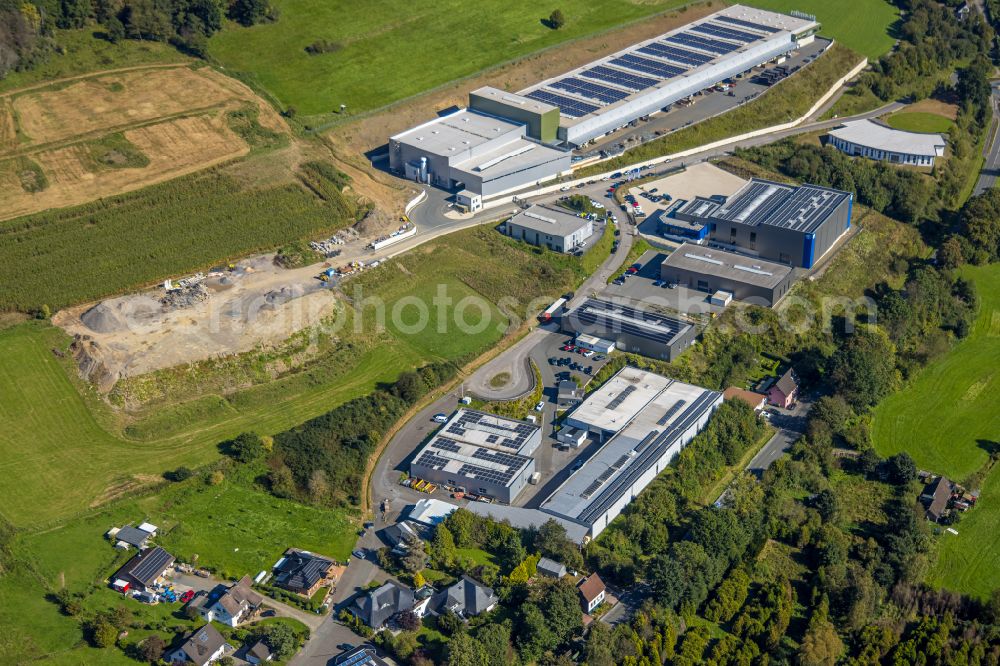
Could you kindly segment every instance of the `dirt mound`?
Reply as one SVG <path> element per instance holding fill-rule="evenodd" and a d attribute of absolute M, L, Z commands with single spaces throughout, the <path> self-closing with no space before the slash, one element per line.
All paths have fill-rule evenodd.
<path fill-rule="evenodd" d="M 102 348 L 98 343 L 87 336 L 76 334 L 73 342 L 69 348 L 79 369 L 81 377 L 91 383 L 102 393 L 109 391 L 119 378 L 119 373 L 111 371 L 104 362 Z"/>
<path fill-rule="evenodd" d="M 366 237 L 379 236 L 396 229 L 399 225 L 397 219 L 388 215 L 381 210 L 376 208 L 370 212 L 360 221 L 353 227 L 361 237 Z"/>
<path fill-rule="evenodd" d="M 91 330 L 97 333 L 113 333 L 121 331 L 126 328 L 125 322 L 119 314 L 113 307 L 106 302 L 102 302 L 85 312 L 80 318 L 83 323 Z"/>

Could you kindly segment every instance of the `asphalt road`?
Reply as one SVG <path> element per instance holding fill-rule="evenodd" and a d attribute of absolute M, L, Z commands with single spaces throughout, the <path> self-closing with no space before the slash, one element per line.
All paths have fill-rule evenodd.
<path fill-rule="evenodd" d="M 996 137 L 1000 130 L 987 138 L 992 140 L 991 145 L 987 146 L 985 152 L 985 160 L 978 180 L 974 190 L 974 195 L 978 195 L 994 187 L 1000 174 L 1000 140 Z M 998 123 L 998 107 L 1000 107 L 1000 83 L 993 83 L 992 90 L 991 104 L 994 118 L 994 123 Z"/>
<path fill-rule="evenodd" d="M 792 410 L 771 410 L 771 422 L 778 430 L 745 468 L 758 477 L 790 448 L 805 430 L 806 416 L 812 404 L 811 402 L 803 401 L 796 403 Z"/>

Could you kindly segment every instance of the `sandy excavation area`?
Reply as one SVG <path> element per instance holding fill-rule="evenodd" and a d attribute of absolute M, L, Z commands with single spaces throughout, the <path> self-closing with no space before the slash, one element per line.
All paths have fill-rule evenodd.
<path fill-rule="evenodd" d="M 336 299 L 334 292 L 315 279 L 316 267 L 288 270 L 274 266 L 272 255 L 263 255 L 238 263 L 234 271 L 227 268 L 208 272 L 204 280 L 193 286 L 168 292 L 164 287 L 59 311 L 52 321 L 75 338 L 73 349 L 82 375 L 103 392 L 109 391 L 120 378 L 134 376 L 169 367 L 252 350 L 256 347 L 280 343 L 296 332 L 315 325 L 334 311 Z"/>

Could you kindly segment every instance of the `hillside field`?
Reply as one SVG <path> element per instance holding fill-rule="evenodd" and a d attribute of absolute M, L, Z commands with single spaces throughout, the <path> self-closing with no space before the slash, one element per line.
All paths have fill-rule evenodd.
<path fill-rule="evenodd" d="M 913 132 L 928 133 L 947 133 L 954 124 L 952 120 L 941 115 L 925 112 L 899 112 L 888 117 L 887 124 L 896 129 Z"/>
<path fill-rule="evenodd" d="M 920 467 L 961 481 L 984 465 L 1000 441 L 1000 414 L 996 400 L 1000 385 L 1000 264 L 964 268 L 965 275 L 976 282 L 981 302 L 981 308 L 972 334 L 944 357 L 933 362 L 919 374 L 909 386 L 885 400 L 875 411 L 872 434 L 877 449 L 883 456 L 906 450 Z M 996 528 L 1000 507 L 1000 468 L 994 467 L 985 480 L 978 506 L 965 514 L 956 526 L 957 536 L 944 532 L 940 535 L 937 560 L 928 576 L 928 583 L 983 598 L 1000 586 L 1000 535 Z"/>
<path fill-rule="evenodd" d="M 363 13 L 347 0 L 275 0 L 282 17 L 275 23 L 245 28 L 229 26 L 210 40 L 210 54 L 230 71 L 268 91 L 284 105 L 294 106 L 300 114 L 325 120 L 344 103 L 349 114 L 364 113 L 489 68 L 568 41 L 601 32 L 686 4 L 683 0 L 654 0 L 649 2 L 569 0 L 558 5 L 567 19 L 564 27 L 555 31 L 543 24 L 551 9 L 526 0 L 499 1 L 490 0 L 472 5 L 456 0 L 417 5 L 392 0 L 367 6 Z M 894 42 L 887 32 L 898 12 L 884 0 L 842 0 L 836 4 L 819 0 L 749 0 L 746 4 L 779 11 L 798 10 L 815 14 L 823 24 L 822 34 L 842 41 L 846 46 L 873 59 L 888 50 Z M 304 47 L 322 38 L 336 45 L 332 52 L 310 56 Z"/>

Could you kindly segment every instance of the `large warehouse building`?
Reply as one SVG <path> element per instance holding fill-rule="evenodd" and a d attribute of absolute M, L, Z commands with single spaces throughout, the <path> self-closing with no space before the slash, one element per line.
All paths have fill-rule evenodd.
<path fill-rule="evenodd" d="M 727 79 L 810 43 L 818 26 L 816 20 L 734 5 L 685 26 L 637 44 L 568 73 L 536 84 L 516 94 L 487 86 L 471 92 L 468 107 L 393 136 L 389 141 L 390 168 L 405 177 L 454 191 L 465 190 L 467 199 L 494 197 L 549 180 L 570 169 L 570 150 Z"/>
<path fill-rule="evenodd" d="M 586 240 L 594 234 L 593 222 L 586 218 L 582 218 L 566 210 L 562 210 L 549 206 L 533 205 L 514 216 L 504 224 L 508 236 L 561 253 L 571 252 L 583 246 Z"/>
<path fill-rule="evenodd" d="M 712 413 L 724 401 L 721 393 L 676 381 L 659 375 L 627 366 L 594 392 L 566 418 L 567 426 L 591 432 L 606 442 L 540 506 L 541 511 L 586 526 L 589 538 L 595 538 L 671 461 L 706 425 Z"/>
<path fill-rule="evenodd" d="M 794 270 L 789 266 L 685 242 L 670 254 L 661 264 L 660 275 L 662 280 L 692 289 L 712 293 L 719 291 L 729 292 L 736 299 L 770 307 L 783 297 L 795 282 Z"/>
<path fill-rule="evenodd" d="M 510 504 L 522 490 L 535 470 L 535 462 L 531 455 L 541 443 L 541 428 L 532 424 L 463 408 L 456 411 L 440 430 L 415 456 L 410 465 L 411 477 L 462 489 L 470 493 L 485 495 Z"/>
<path fill-rule="evenodd" d="M 634 352 L 650 357 L 671 361 L 675 360 L 697 338 L 697 329 L 693 324 L 671 316 L 637 308 L 630 304 L 592 298 L 561 318 L 562 330 L 568 334 L 590 336 L 615 343 L 615 347 L 621 351 Z"/>
<path fill-rule="evenodd" d="M 810 43 L 819 27 L 815 20 L 737 5 L 733 5 L 682 27 L 632 46 L 589 64 L 521 91 L 520 95 L 558 107 L 561 116 L 557 137 L 566 143 L 578 146 L 724 80 Z"/>
<path fill-rule="evenodd" d="M 865 157 L 876 160 L 905 165 L 930 167 L 934 165 L 935 159 L 944 155 L 947 142 L 943 134 L 935 133 L 921 133 L 898 130 L 871 120 L 865 119 L 845 122 L 842 126 L 828 132 L 829 144 L 848 155 Z"/>
<path fill-rule="evenodd" d="M 671 218 L 688 223 L 692 239 L 706 236 L 709 243 L 744 254 L 797 267 L 810 268 L 834 246 L 836 242 L 850 227 L 853 202 L 853 193 L 812 185 L 794 186 L 756 178 L 730 197 L 697 198 L 675 205 L 662 222 L 666 226 L 671 226 Z"/>

